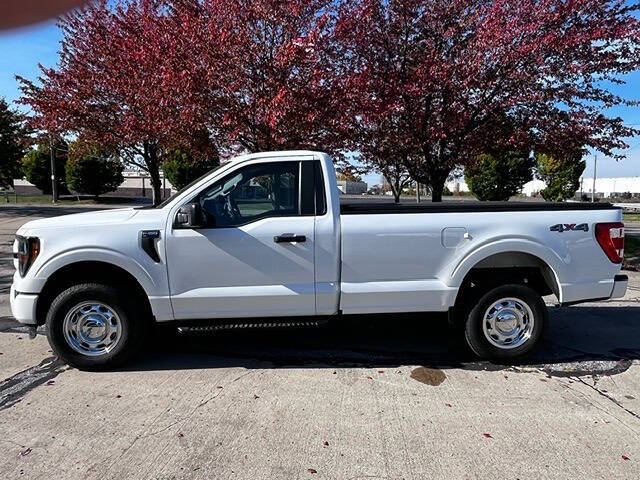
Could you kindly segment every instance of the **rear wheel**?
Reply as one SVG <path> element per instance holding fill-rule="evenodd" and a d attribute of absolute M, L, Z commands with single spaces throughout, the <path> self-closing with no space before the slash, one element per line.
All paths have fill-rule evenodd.
<path fill-rule="evenodd" d="M 489 291 L 482 296 L 471 310 L 466 320 L 465 331 L 465 336 L 467 343 L 474 353 L 483 359 L 508 360 L 513 360 L 525 357 L 534 351 L 539 345 L 546 327 L 547 319 L 547 309 L 540 295 L 534 290 L 527 286 L 518 284 L 499 286 Z"/>
<path fill-rule="evenodd" d="M 72 286 L 60 293 L 53 301 L 49 309 L 46 319 L 48 339 L 55 353 L 70 365 L 80 369 L 91 370 L 101 370 L 114 368 L 128 361 L 139 349 L 142 342 L 145 319 L 136 306 L 136 301 L 124 291 L 111 286 L 97 283 L 85 283 Z"/>

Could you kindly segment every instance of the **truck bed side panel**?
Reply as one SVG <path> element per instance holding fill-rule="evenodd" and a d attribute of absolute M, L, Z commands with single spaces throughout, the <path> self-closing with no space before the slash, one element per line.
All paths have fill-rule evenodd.
<path fill-rule="evenodd" d="M 508 252 L 521 252 L 536 256 L 550 267 L 560 287 L 560 301 L 569 302 L 610 296 L 614 277 L 620 267 L 610 262 L 595 240 L 594 223 L 620 221 L 621 211 L 616 209 L 584 210 L 555 210 L 528 212 L 515 212 L 397 213 L 344 214 L 341 219 L 342 243 L 341 309 L 345 313 L 415 311 L 444 311 L 453 305 L 458 289 L 469 270 L 482 260 L 496 254 Z M 550 227 L 559 223 L 574 224 L 587 223 L 588 230 L 556 232 Z"/>

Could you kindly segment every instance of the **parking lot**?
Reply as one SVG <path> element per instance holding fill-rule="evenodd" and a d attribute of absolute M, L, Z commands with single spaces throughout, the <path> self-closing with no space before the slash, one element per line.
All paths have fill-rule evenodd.
<path fill-rule="evenodd" d="M 640 477 L 640 273 L 628 272 L 630 283 L 626 298 L 613 302 L 601 302 L 566 308 L 553 308 L 544 346 L 526 365 L 499 365 L 474 360 L 451 333 L 443 317 L 419 315 L 373 316 L 342 320 L 318 330 L 224 332 L 202 336 L 153 336 L 139 359 L 125 369 L 107 373 L 87 373 L 68 368 L 53 357 L 42 330 L 33 341 L 11 317 L 8 295 L 12 274 L 11 244 L 16 229 L 29 219 L 79 211 L 89 207 L 0 207 L 0 470 L 6 478 L 292 479 L 565 478 L 608 478 L 634 479 Z"/>

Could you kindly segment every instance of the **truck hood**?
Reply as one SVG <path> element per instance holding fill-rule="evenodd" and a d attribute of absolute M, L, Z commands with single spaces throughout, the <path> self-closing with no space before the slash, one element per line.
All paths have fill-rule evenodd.
<path fill-rule="evenodd" d="M 110 224 L 118 224 L 127 221 L 139 212 L 133 208 L 124 208 L 120 209 L 115 209 L 95 211 L 65 215 L 31 221 L 23 225 L 17 232 L 18 236 L 28 234 L 32 231 L 41 229 L 58 228 L 75 228 L 81 226 L 92 226 Z"/>

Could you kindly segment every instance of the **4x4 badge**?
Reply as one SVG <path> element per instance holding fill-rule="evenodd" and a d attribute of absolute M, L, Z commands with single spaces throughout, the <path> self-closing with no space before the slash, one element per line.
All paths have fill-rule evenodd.
<path fill-rule="evenodd" d="M 562 232 L 567 231 L 581 231 L 588 232 L 589 228 L 587 223 L 583 223 L 579 224 L 557 224 L 550 227 L 550 231 Z"/>

